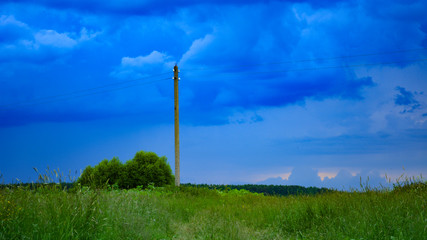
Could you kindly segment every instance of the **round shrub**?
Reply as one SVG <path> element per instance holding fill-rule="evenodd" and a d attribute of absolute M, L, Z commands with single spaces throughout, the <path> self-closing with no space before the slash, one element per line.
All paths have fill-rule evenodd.
<path fill-rule="evenodd" d="M 157 187 L 173 184 L 174 179 L 171 168 L 167 161 L 167 157 L 158 157 L 156 153 L 140 151 L 135 154 L 133 159 L 128 161 L 124 164 L 121 163 L 118 158 L 113 158 L 110 162 L 106 159 L 101 162 L 97 165 L 93 167 L 89 166 L 84 170 L 78 181 L 83 186 L 102 187 L 106 185 L 117 185 L 121 188 L 135 188 L 139 186 L 147 187 L 150 183 Z"/>

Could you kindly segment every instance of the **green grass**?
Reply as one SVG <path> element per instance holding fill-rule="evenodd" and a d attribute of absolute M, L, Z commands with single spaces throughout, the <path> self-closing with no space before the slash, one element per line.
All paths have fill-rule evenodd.
<path fill-rule="evenodd" d="M 86 188 L 79 188 L 72 191 L 67 191 L 53 185 L 46 185 L 32 191 L 29 187 L 12 187 L 0 189 L 0 239 L 225 239 L 418 239 L 423 240 L 427 239 L 427 185 L 424 181 L 399 185 L 392 191 L 367 189 L 363 192 L 334 192 L 310 196 L 291 196 L 283 197 L 256 195 L 243 190 L 233 190 L 227 193 L 195 187 L 167 188 L 159 188 L 147 190 L 93 190 Z"/>

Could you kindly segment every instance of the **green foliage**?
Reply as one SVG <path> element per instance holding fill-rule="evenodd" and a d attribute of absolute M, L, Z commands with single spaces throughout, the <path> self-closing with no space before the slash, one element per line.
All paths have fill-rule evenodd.
<path fill-rule="evenodd" d="M 348 239 L 426 239 L 427 233 L 427 199 L 426 182 L 414 182 L 407 184 L 402 184 L 391 191 L 370 190 L 365 192 L 331 192 L 313 195 L 267 196 L 252 193 L 246 190 L 228 189 L 222 190 L 191 186 L 172 186 L 158 187 L 150 185 L 144 189 L 116 190 L 103 189 L 99 190 L 88 187 L 76 187 L 73 191 L 59 188 L 54 184 L 38 184 L 35 189 L 29 185 L 8 185 L 0 189 L 0 239 Z"/>
<path fill-rule="evenodd" d="M 136 153 L 136 154 L 132 160 L 127 161 L 124 167 L 123 173 L 119 182 L 119 186 L 126 189 L 133 188 L 141 185 L 145 187 L 151 184 L 154 184 L 154 186 L 161 186 L 168 185 L 173 183 L 173 178 L 172 171 L 167 161 L 166 157 L 158 157 L 154 152 L 147 152 L 141 151 Z"/>
<path fill-rule="evenodd" d="M 127 189 L 139 186 L 147 187 L 151 184 L 157 187 L 172 184 L 174 180 L 170 166 L 167 162 L 166 157 L 159 157 L 154 153 L 141 151 L 136 153 L 135 157 L 124 164 L 121 163 L 118 158 L 114 158 L 108 162 L 107 158 L 94 167 L 88 166 L 84 170 L 77 182 L 84 186 L 90 186 L 94 188 L 101 188 L 105 186 L 111 186 L 111 185 Z"/>
<path fill-rule="evenodd" d="M 94 167 L 89 166 L 85 168 L 82 174 L 77 182 L 84 186 L 101 187 L 107 185 L 111 185 L 116 184 L 120 179 L 123 169 L 123 164 L 115 157 L 110 161 L 106 159 L 102 161 Z"/>
<path fill-rule="evenodd" d="M 87 166 L 82 173 L 80 177 L 80 178 L 76 181 L 82 185 L 88 185 L 94 182 L 94 168 L 90 167 L 92 166 Z"/>
<path fill-rule="evenodd" d="M 94 168 L 93 175 L 95 183 L 98 186 L 108 183 L 109 185 L 117 183 L 119 181 L 121 173 L 123 169 L 123 165 L 119 160 L 118 158 L 114 157 L 113 159 L 109 161 L 106 159 L 102 161 L 97 165 Z"/>
<path fill-rule="evenodd" d="M 423 191 L 426 192 L 427 190 L 427 182 L 419 181 L 418 181 L 414 179 L 406 179 L 406 180 L 402 182 L 397 182 L 396 184 L 392 184 L 394 185 L 393 192 L 411 192 L 415 191 L 415 192 L 419 191 Z"/>

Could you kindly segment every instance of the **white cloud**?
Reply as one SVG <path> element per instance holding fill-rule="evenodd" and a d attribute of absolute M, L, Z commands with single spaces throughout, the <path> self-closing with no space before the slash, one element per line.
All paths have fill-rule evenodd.
<path fill-rule="evenodd" d="M 121 64 L 117 67 L 115 71 L 111 72 L 110 75 L 117 78 L 139 78 L 154 75 L 168 71 L 172 74 L 172 70 L 174 63 L 171 56 L 167 55 L 166 53 L 162 53 L 157 51 L 152 51 L 151 53 L 145 56 L 129 57 L 123 57 L 121 60 Z"/>
<path fill-rule="evenodd" d="M 280 177 L 272 177 L 256 183 L 259 184 L 291 185 L 298 185 L 308 187 L 312 186 L 319 187 L 325 187 L 343 190 L 349 190 L 356 189 L 361 190 L 361 186 L 368 186 L 371 188 L 377 188 L 382 186 L 387 187 L 392 186 L 386 181 L 388 180 L 377 171 L 363 171 L 360 173 L 353 174 L 349 169 L 340 169 L 333 177 L 328 177 L 327 174 L 322 178 L 323 174 L 316 169 L 307 167 L 295 167 L 292 171 L 287 179 Z"/>
<path fill-rule="evenodd" d="M 57 58 L 63 54 L 78 47 L 81 43 L 92 40 L 100 34 L 100 32 L 91 31 L 83 27 L 80 32 L 59 32 L 54 29 L 36 29 L 26 23 L 16 20 L 14 16 L 10 15 L 2 15 L 0 18 L 0 35 L 3 35 L 3 41 L 0 45 L 0 59 L 15 60 L 29 62 L 43 62 L 47 60 L 52 60 Z"/>
<path fill-rule="evenodd" d="M 71 48 L 77 45 L 78 41 L 74 39 L 70 38 L 68 33 L 59 33 L 53 30 L 42 30 L 38 32 L 37 32 L 34 37 L 37 44 L 44 45 L 46 45 L 61 48 Z"/>
<path fill-rule="evenodd" d="M 0 16 L 0 26 L 9 25 L 15 25 L 21 27 L 27 27 L 27 24 L 24 23 L 16 20 L 14 16 L 10 15 L 4 15 Z"/>
<path fill-rule="evenodd" d="M 130 57 L 123 57 L 121 61 L 122 68 L 123 67 L 141 67 L 147 64 L 157 64 L 167 62 L 170 57 L 163 53 L 161 53 L 157 51 L 152 51 L 149 55 L 145 56 L 139 56 L 134 58 Z"/>
<path fill-rule="evenodd" d="M 80 37 L 71 37 L 76 34 L 66 32 L 62 33 L 58 33 L 57 31 L 53 30 L 41 30 L 34 35 L 35 43 L 37 45 L 41 45 L 54 47 L 59 48 L 72 48 L 76 46 L 80 43 L 93 39 L 101 33 L 99 32 L 89 32 L 86 28 L 82 28 L 80 32 Z"/>
<path fill-rule="evenodd" d="M 211 34 L 208 34 L 203 37 L 204 38 L 197 39 L 194 41 L 188 50 L 182 57 L 179 63 L 180 66 L 183 65 L 197 57 L 197 55 L 205 49 L 206 49 L 207 46 L 213 42 L 214 38 L 215 37 Z"/>
<path fill-rule="evenodd" d="M 100 32 L 96 32 L 87 30 L 84 26 L 80 32 L 80 37 L 78 41 L 81 42 L 87 41 L 93 39 L 102 33 Z"/>

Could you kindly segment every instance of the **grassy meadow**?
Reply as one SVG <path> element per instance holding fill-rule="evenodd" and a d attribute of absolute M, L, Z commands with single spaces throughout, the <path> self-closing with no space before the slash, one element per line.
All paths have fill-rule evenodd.
<path fill-rule="evenodd" d="M 54 184 L 48 185 L 41 184 L 35 189 L 30 186 L 11 186 L 0 188 L 0 239 L 191 239 L 414 239 L 427 240 L 427 183 L 418 181 L 399 185 L 392 190 L 367 188 L 360 192 L 331 192 L 308 196 L 266 196 L 242 190 L 219 191 L 189 186 L 124 190 L 102 189 L 92 189 L 85 187 L 78 187 L 68 190 Z"/>

